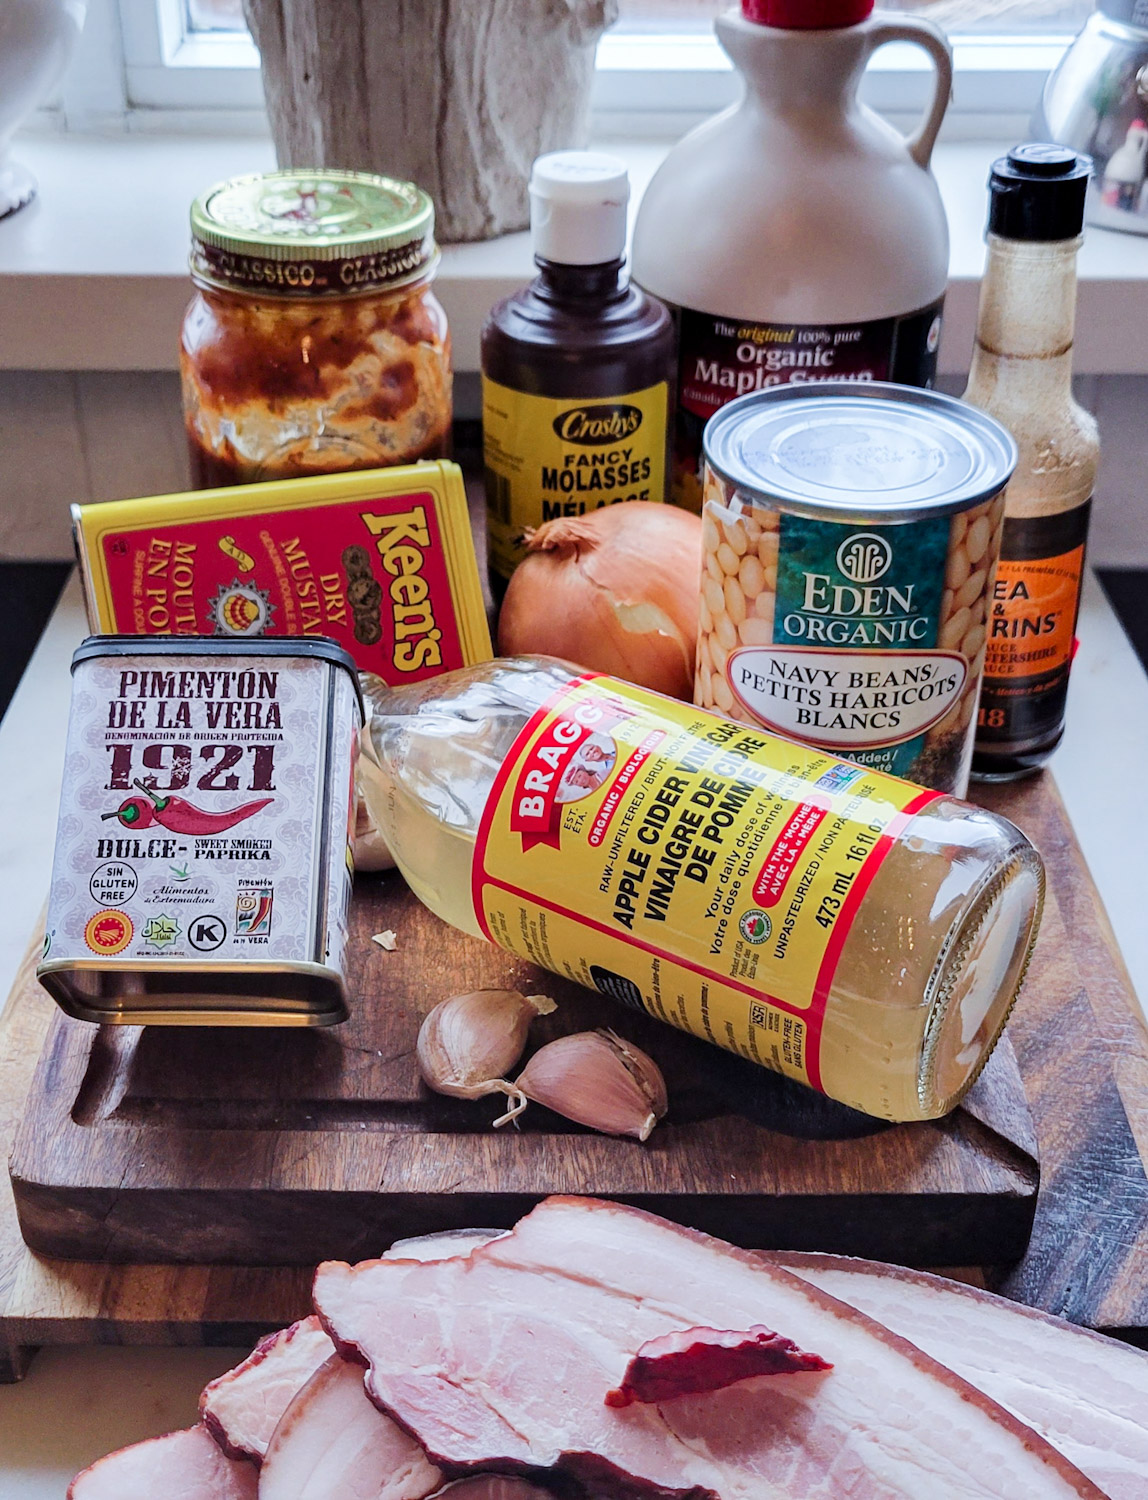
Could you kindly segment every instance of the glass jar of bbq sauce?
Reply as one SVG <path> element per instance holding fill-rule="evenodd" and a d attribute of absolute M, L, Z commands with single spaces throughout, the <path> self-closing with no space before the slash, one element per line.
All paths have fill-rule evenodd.
<path fill-rule="evenodd" d="M 182 391 L 194 486 L 201 488 L 408 463 L 447 455 L 451 420 L 450 338 L 445 313 L 430 288 L 440 255 L 434 239 L 434 206 L 429 197 L 412 183 L 362 173 L 292 170 L 234 178 L 207 191 L 193 206 L 191 271 L 196 290 L 185 315 L 181 343 Z"/>

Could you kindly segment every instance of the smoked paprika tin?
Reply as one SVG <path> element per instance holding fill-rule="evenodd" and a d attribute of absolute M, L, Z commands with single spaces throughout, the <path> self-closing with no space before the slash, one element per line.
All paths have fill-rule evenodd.
<path fill-rule="evenodd" d="M 81 1020 L 138 1024 L 327 1025 L 347 1019 L 343 958 L 352 868 L 353 778 L 364 711 L 353 660 L 329 639 L 240 641 L 205 638 L 95 636 L 76 650 L 62 792 L 40 980 L 68 1015 Z"/>
<path fill-rule="evenodd" d="M 700 618 L 695 696 L 698 704 L 936 790 L 965 795 L 985 653 L 988 602 L 1002 535 L 1005 488 L 1017 461 L 1017 447 L 1005 428 L 981 411 L 933 391 L 873 382 L 833 382 L 756 392 L 724 406 L 707 424 Z"/>
<path fill-rule="evenodd" d="M 461 471 L 451 462 L 428 463 L 72 507 L 73 525 L 93 631 L 142 635 L 210 636 L 241 639 L 286 636 L 333 639 L 348 652 L 360 670 L 373 672 L 389 685 L 422 681 L 446 670 L 490 659 L 492 653 Z"/>

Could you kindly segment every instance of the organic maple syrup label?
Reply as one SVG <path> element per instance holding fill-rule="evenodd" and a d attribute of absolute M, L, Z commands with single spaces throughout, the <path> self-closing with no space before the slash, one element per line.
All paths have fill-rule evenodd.
<path fill-rule="evenodd" d="M 1000 558 L 990 594 L 983 689 L 978 716 L 977 739 L 984 745 L 1028 740 L 1055 730 L 1063 715 L 1072 658 L 1083 575 L 1090 501 L 1070 511 L 1049 517 L 1006 518 Z"/>
<path fill-rule="evenodd" d="M 820 1040 L 825 1009 L 848 934 L 865 893 L 903 826 L 939 794 L 607 677 L 575 677 L 528 720 L 507 755 L 486 806 L 475 848 L 472 883 L 475 916 L 484 935 L 502 948 L 813 1088 L 821 1088 Z"/>
<path fill-rule="evenodd" d="M 679 336 L 678 401 L 673 444 L 672 500 L 687 509 L 700 512 L 702 491 L 702 434 L 706 421 L 723 406 L 739 396 L 780 386 L 843 380 L 858 382 L 886 381 L 915 386 L 931 386 L 935 374 L 944 299 L 905 316 L 843 324 L 777 324 L 723 317 L 684 308 L 678 311 Z"/>

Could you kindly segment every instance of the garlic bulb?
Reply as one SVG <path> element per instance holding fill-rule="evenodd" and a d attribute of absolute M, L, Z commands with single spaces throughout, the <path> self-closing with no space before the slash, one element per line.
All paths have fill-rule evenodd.
<path fill-rule="evenodd" d="M 607 1134 L 626 1135 L 645 1141 L 669 1106 L 664 1079 L 656 1064 L 643 1052 L 607 1029 L 564 1036 L 538 1049 L 514 1084 L 520 1094 L 574 1121 Z M 494 1124 L 502 1125 L 521 1111 L 513 1108 Z"/>
<path fill-rule="evenodd" d="M 551 1013 L 556 1004 L 546 996 L 525 996 L 515 991 L 490 989 L 454 996 L 437 1004 L 425 1018 L 418 1034 L 416 1051 L 419 1070 L 424 1082 L 436 1092 L 467 1099 L 476 1099 L 500 1091 L 515 1100 L 517 1114 L 526 1104 L 516 1089 L 503 1076 L 516 1064 L 522 1053 L 531 1021 L 537 1016 Z"/>

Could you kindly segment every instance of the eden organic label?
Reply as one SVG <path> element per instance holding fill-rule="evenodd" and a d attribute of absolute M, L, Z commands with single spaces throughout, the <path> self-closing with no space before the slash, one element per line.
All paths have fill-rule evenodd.
<path fill-rule="evenodd" d="M 842 950 L 859 904 L 899 831 L 934 795 L 882 774 L 608 678 L 575 678 L 528 721 L 508 754 L 487 804 L 475 850 L 472 887 L 476 919 L 488 939 L 524 958 L 812 1087 L 821 1088 L 820 1042 L 824 1013 Z"/>
<path fill-rule="evenodd" d="M 958 700 L 969 674 L 968 663 L 960 653 L 935 651 L 851 653 L 847 660 L 838 652 L 809 647 L 742 648 L 730 655 L 729 680 L 738 700 L 765 726 L 790 737 L 811 738 L 851 755 L 901 742 L 910 744 L 941 719 Z"/>
<path fill-rule="evenodd" d="M 492 566 L 507 579 L 524 555 L 522 533 L 557 518 L 577 516 L 616 502 L 664 501 L 668 388 L 665 382 L 614 398 L 557 399 L 515 391 L 483 377 L 484 452 Z"/>

